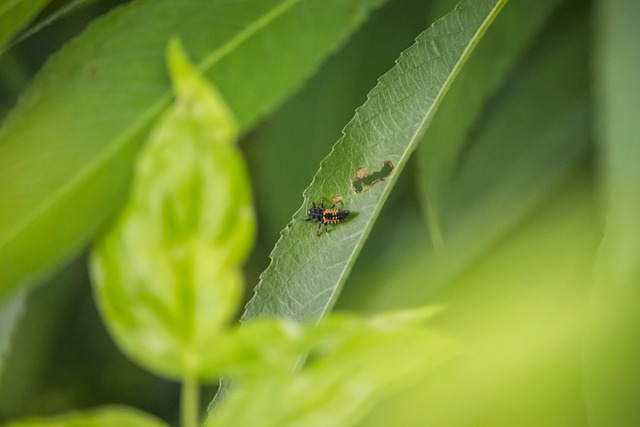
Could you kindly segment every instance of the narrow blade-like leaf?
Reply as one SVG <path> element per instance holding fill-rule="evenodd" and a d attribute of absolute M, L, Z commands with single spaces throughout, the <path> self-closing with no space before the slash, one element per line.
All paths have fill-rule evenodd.
<path fill-rule="evenodd" d="M 630 0 L 612 2 L 601 0 L 596 3 L 597 52 L 594 71 L 597 100 L 598 133 L 604 194 L 603 213 L 606 219 L 603 239 L 598 256 L 596 281 L 591 296 L 590 323 L 586 342 L 585 385 L 586 399 L 591 425 L 598 426 L 640 425 L 640 408 L 637 404 L 640 394 L 640 371 L 637 363 L 640 356 L 640 313 L 637 308 L 640 295 L 640 144 L 640 121 L 637 116 L 640 109 L 640 51 L 633 46 L 640 37 L 640 3 Z"/>
<path fill-rule="evenodd" d="M 11 348 L 12 338 L 18 324 L 23 313 L 26 302 L 26 292 L 20 292 L 0 304 L 0 383 L 2 380 L 2 373 L 7 355 Z"/>
<path fill-rule="evenodd" d="M 527 59 L 515 69 L 515 74 L 504 84 L 508 89 L 495 95 L 493 108 L 486 108 L 482 124 L 475 129 L 473 141 L 456 165 L 456 171 L 447 182 L 446 191 L 438 196 L 442 215 L 440 228 L 444 239 L 444 245 L 432 251 L 421 264 L 423 277 L 429 277 L 429 285 L 417 288 L 423 295 L 436 293 L 467 268 L 493 245 L 515 228 L 554 193 L 562 182 L 568 179 L 586 159 L 590 148 L 589 129 L 590 102 L 587 78 L 587 33 L 585 8 L 569 12 L 571 16 L 557 15 L 562 24 L 552 25 L 527 54 Z"/>
<path fill-rule="evenodd" d="M 23 28 L 41 9 L 45 7 L 50 0 L 4 0 L 0 5 L 0 55 L 4 47 L 10 38 Z"/>
<path fill-rule="evenodd" d="M 0 55 L 5 51 L 10 49 L 16 45 L 31 37 L 48 26 L 53 24 L 80 8 L 85 6 L 91 2 L 94 2 L 98 0 L 72 0 L 65 5 L 60 7 L 52 13 L 33 25 L 31 27 L 24 31 L 10 43 L 6 46 L 0 48 Z"/>
<path fill-rule="evenodd" d="M 368 99 L 345 129 L 345 134 L 322 164 L 311 185 L 305 192 L 305 201 L 283 233 L 272 254 L 272 263 L 263 274 L 255 295 L 246 308 L 244 319 L 262 315 L 291 317 L 295 319 L 311 321 L 319 319 L 333 304 L 382 206 L 410 155 L 428 126 L 435 110 L 478 41 L 504 4 L 504 1 L 483 0 L 479 1 L 463 1 L 457 8 L 418 37 L 417 42 L 400 57 L 395 67 L 381 78 L 378 84 L 369 95 Z M 341 201 L 340 208 L 352 211 L 349 221 L 335 225 L 330 232 L 316 236 L 316 227 L 305 221 L 305 211 L 312 202 L 321 202 L 324 198 Z M 371 183 L 369 187 L 358 193 L 354 189 L 353 183 L 367 170 L 373 172 L 385 164 L 394 166 L 390 176 Z"/>
<path fill-rule="evenodd" d="M 489 98 L 497 89 L 529 46 L 535 36 L 562 0 L 546 0 L 534 2 L 523 0 L 512 0 L 504 8 L 452 86 L 447 96 L 434 116 L 433 124 L 427 130 L 423 139 L 429 142 L 420 145 L 416 153 L 418 168 L 417 182 L 419 189 L 419 195 L 426 219 L 430 227 L 430 234 L 435 248 L 441 248 L 443 241 L 441 226 L 442 206 L 441 198 L 445 197 L 449 182 L 473 127 L 484 108 Z M 443 3 L 452 3 L 448 0 Z"/>

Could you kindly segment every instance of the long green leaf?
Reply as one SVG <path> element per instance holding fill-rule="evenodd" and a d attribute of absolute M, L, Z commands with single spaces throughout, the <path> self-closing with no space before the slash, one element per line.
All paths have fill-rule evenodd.
<path fill-rule="evenodd" d="M 394 68 L 382 77 L 364 104 L 344 130 L 345 135 L 335 146 L 332 152 L 323 162 L 311 185 L 305 192 L 305 201 L 283 233 L 272 254 L 272 263 L 262 276 L 255 295 L 248 305 L 243 319 L 262 315 L 290 317 L 301 320 L 317 320 L 332 306 L 384 202 L 413 150 L 428 126 L 435 110 L 478 41 L 504 4 L 504 1 L 478 1 L 463 1 L 455 10 L 419 36 L 416 43 L 402 54 Z M 350 209 L 353 215 L 347 222 L 337 225 L 329 232 L 316 237 L 315 227 L 304 221 L 304 212 L 312 202 L 321 202 L 323 198 L 342 199 L 341 209 Z M 389 160 L 396 168 L 390 176 L 358 194 L 354 192 L 352 181 L 363 168 L 373 171 Z"/>
<path fill-rule="evenodd" d="M 260 232 L 262 240 L 269 245 L 263 248 L 270 251 L 277 240 L 282 229 L 291 219 L 291 214 L 300 206 L 300 195 L 308 185 L 316 171 L 319 163 L 326 156 L 332 145 L 341 135 L 341 129 L 352 116 L 355 109 L 360 105 L 379 77 L 391 67 L 400 52 L 413 43 L 417 34 L 424 30 L 426 13 L 430 3 L 423 0 L 390 1 L 382 8 L 374 13 L 371 18 L 338 54 L 328 59 L 316 77 L 262 125 L 257 132 L 253 132 L 244 145 L 250 166 L 257 205 L 260 206 Z M 288 162 L 286 167 L 278 167 L 286 158 L 295 158 L 296 162 Z M 258 254 L 259 259 L 267 259 L 268 253 Z"/>
<path fill-rule="evenodd" d="M 588 29 L 586 23 L 586 8 L 564 8 L 554 18 L 504 84 L 482 116 L 482 123 L 475 128 L 473 138 L 441 197 L 443 246 L 436 249 L 430 245 L 409 238 L 410 244 L 391 246 L 380 251 L 379 259 L 387 259 L 393 251 L 393 261 L 374 266 L 361 263 L 359 283 L 352 283 L 350 301 L 360 310 L 385 310 L 413 303 L 427 303 L 442 296 L 443 289 L 448 289 L 457 277 L 468 269 L 494 245 L 547 202 L 551 195 L 584 164 L 591 147 L 589 135 L 590 103 L 587 69 Z M 407 223 L 402 226 L 422 232 L 418 226 Z M 388 286 L 390 282 L 403 284 L 403 286 Z M 388 265 L 397 265 L 389 271 Z"/>
<path fill-rule="evenodd" d="M 44 18 L 23 32 L 10 43 L 6 46 L 0 48 L 0 55 L 9 49 L 41 31 L 48 26 L 64 18 L 68 15 L 92 2 L 98 1 L 96 0 L 72 0 L 72 1 L 54 11 L 54 12 Z"/>
<path fill-rule="evenodd" d="M 43 8 L 51 1 L 49 0 L 4 0 L 0 5 L 0 54 L 7 41 L 24 27 Z"/>
<path fill-rule="evenodd" d="M 637 115 L 640 110 L 640 51 L 632 46 L 640 37 L 640 3 L 630 0 L 613 2 L 597 1 L 594 15 L 597 30 L 594 73 L 597 98 L 596 111 L 601 173 L 603 196 L 603 214 L 606 218 L 603 239 L 598 256 L 596 282 L 592 291 L 590 321 L 585 349 L 585 392 L 591 426 L 623 426 L 640 424 L 640 407 L 636 404 L 640 396 L 640 373 L 637 362 L 640 357 L 640 312 L 637 307 L 640 296 L 640 193 L 638 187 L 640 180 L 640 122 Z"/>
<path fill-rule="evenodd" d="M 2 381 L 2 375 L 6 357 L 10 350 L 14 332 L 20 320 L 21 315 L 23 314 L 26 301 L 26 293 L 22 292 L 23 293 L 18 293 L 0 304 L 0 384 Z"/>
<path fill-rule="evenodd" d="M 640 199 L 638 188 L 640 181 L 640 145 L 638 141 L 640 134 L 640 122 L 637 116 L 640 106 L 640 79 L 637 72 L 640 67 L 640 52 L 630 47 L 640 34 L 640 28 L 636 21 L 640 16 L 640 3 L 630 0 L 620 2 L 602 2 L 598 9 L 599 38 L 596 74 L 598 100 L 599 136 L 604 156 L 601 163 L 607 200 L 610 205 L 607 215 L 607 227 L 601 256 L 605 275 L 622 292 L 639 290 L 640 269 L 638 259 L 640 252 Z"/>
<path fill-rule="evenodd" d="M 434 116 L 433 124 L 427 131 L 424 138 L 428 143 L 420 145 L 417 153 L 419 194 L 426 219 L 429 225 L 433 243 L 438 249 L 444 244 L 441 227 L 442 199 L 446 197 L 448 186 L 456 167 L 465 143 L 489 98 L 499 87 L 552 13 L 563 0 L 546 0 L 534 2 L 523 0 L 512 0 L 507 4 L 451 87 L 448 95 Z"/>
<path fill-rule="evenodd" d="M 18 286 L 33 283 L 78 250 L 123 200 L 130 176 L 132 161 L 154 119 L 168 106 L 170 90 L 163 63 L 164 47 L 171 36 L 179 35 L 201 69 L 220 89 L 238 120 L 241 131 L 245 131 L 272 110 L 313 72 L 320 62 L 346 38 L 382 0 L 260 0 L 249 2 L 232 2 L 220 0 L 149 0 L 135 2 L 120 8 L 92 25 L 77 39 L 70 43 L 48 63 L 0 130 L 0 298 Z"/>
<path fill-rule="evenodd" d="M 536 209 L 585 161 L 589 148 L 589 101 L 586 68 L 587 63 L 585 14 L 575 9 L 570 17 L 566 17 L 561 26 L 556 26 L 529 51 L 527 59 L 516 70 L 516 75 L 507 82 L 509 90 L 494 97 L 496 108 L 489 108 L 482 127 L 476 130 L 474 141 L 457 165 L 458 171 L 446 186 L 447 192 L 439 196 L 443 215 L 441 227 L 445 245 L 432 253 L 422 265 L 428 272 L 424 277 L 429 277 L 430 286 L 421 287 L 423 291 L 433 292 L 450 281 Z"/>

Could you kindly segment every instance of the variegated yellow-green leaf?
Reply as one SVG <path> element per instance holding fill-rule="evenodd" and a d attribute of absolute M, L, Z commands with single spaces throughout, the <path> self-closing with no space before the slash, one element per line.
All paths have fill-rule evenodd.
<path fill-rule="evenodd" d="M 97 242 L 92 260 L 93 279 L 100 307 L 109 329 L 124 352 L 147 368 L 165 376 L 203 379 L 203 366 L 208 364 L 207 357 L 217 351 L 220 333 L 234 313 L 240 298 L 242 279 L 240 267 L 252 244 L 256 226 L 247 171 L 241 154 L 235 145 L 237 132 L 235 121 L 220 95 L 191 65 L 178 42 L 174 40 L 169 47 L 168 58 L 176 99 L 175 103 L 156 125 L 146 146 L 138 160 L 129 200 L 113 227 Z"/>
<path fill-rule="evenodd" d="M 46 418 L 36 418 L 17 421 L 3 425 L 3 427 L 116 427 L 163 427 L 167 425 L 159 420 L 151 416 L 130 408 L 114 406 L 85 412 L 68 414 L 61 416 Z"/>

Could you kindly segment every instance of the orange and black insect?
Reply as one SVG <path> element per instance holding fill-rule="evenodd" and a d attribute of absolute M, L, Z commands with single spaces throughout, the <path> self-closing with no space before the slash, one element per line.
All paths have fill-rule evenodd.
<path fill-rule="evenodd" d="M 327 226 L 339 223 L 345 221 L 349 216 L 350 210 L 345 210 L 335 209 L 335 203 L 330 209 L 324 207 L 324 202 L 318 207 L 314 202 L 308 212 L 308 217 L 305 221 L 314 221 L 319 222 L 317 235 L 320 236 L 323 225 L 326 232 L 327 230 Z"/>

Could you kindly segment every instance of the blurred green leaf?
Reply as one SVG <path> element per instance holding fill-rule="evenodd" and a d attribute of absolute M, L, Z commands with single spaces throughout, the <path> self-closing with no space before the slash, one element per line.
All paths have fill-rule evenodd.
<path fill-rule="evenodd" d="M 90 3 L 98 1 L 96 0 L 70 0 L 70 1 L 54 10 L 53 12 L 39 21 L 23 32 L 8 45 L 3 48 L 0 48 L 0 55 L 9 49 L 41 31 L 48 26 L 53 24 L 63 18 L 77 10 L 88 5 Z"/>
<path fill-rule="evenodd" d="M 599 238 L 593 186 L 586 174 L 580 174 L 564 184 L 556 187 L 558 191 L 508 235 L 489 249 L 461 274 L 449 288 L 437 298 L 447 304 L 447 310 L 434 320 L 434 326 L 457 339 L 463 353 L 437 371 L 437 375 L 425 376 L 420 383 L 382 403 L 363 421 L 362 426 L 375 427 L 398 425 L 409 427 L 435 426 L 448 427 L 475 425 L 502 427 L 534 427 L 538 426 L 577 427 L 588 425 L 582 393 L 581 353 L 587 295 L 592 275 L 592 265 Z M 429 286 L 429 277 L 421 270 L 414 280 L 416 286 L 394 286 L 395 290 L 411 300 L 420 299 L 421 287 Z M 399 270 L 416 262 L 409 260 L 396 266 Z M 367 292 L 376 293 L 380 287 L 370 287 Z"/>
<path fill-rule="evenodd" d="M 382 0 L 261 0 L 249 2 L 231 2 L 220 0 L 160 0 L 130 3 L 101 18 L 50 60 L 0 130 L 0 271 L 0 297 L 4 297 L 15 288 L 33 283 L 77 251 L 115 209 L 122 204 L 130 177 L 133 160 L 150 127 L 170 102 L 169 84 L 164 72 L 162 57 L 166 43 L 172 35 L 179 35 L 201 70 L 220 88 L 244 132 L 276 107 L 314 71 L 322 60 L 352 32 Z"/>
<path fill-rule="evenodd" d="M 11 38 L 34 18 L 51 0 L 3 0 L 0 4 L 0 53 L 2 53 L 4 47 Z"/>
<path fill-rule="evenodd" d="M 605 223 L 603 240 L 598 254 L 596 282 L 591 294 L 590 319 L 585 348 L 585 395 L 591 426 L 627 426 L 640 424 L 640 407 L 636 404 L 640 398 L 640 371 L 637 366 L 640 355 L 640 314 L 638 307 L 640 291 L 640 194 L 638 187 L 640 180 L 640 121 L 637 116 L 640 109 L 640 52 L 634 45 L 640 37 L 640 2 L 627 0 L 618 2 L 597 1 L 594 15 L 596 28 L 595 45 L 594 78 L 597 100 L 595 107 L 601 183 L 603 214 Z"/>
<path fill-rule="evenodd" d="M 25 307 L 26 294 L 24 292 L 16 294 L 9 299 L 1 303 L 0 304 L 0 384 L 2 381 L 2 375 L 6 357 L 11 348 L 12 339 Z"/>
<path fill-rule="evenodd" d="M 441 196 L 442 231 L 446 244 L 436 250 L 413 238 L 410 244 L 392 248 L 399 269 L 383 274 L 377 267 L 366 264 L 366 275 L 360 279 L 362 290 L 351 289 L 349 299 L 357 308 L 375 311 L 406 306 L 407 302 L 427 304 L 451 286 L 452 282 L 497 242 L 518 226 L 585 163 L 591 149 L 589 125 L 591 107 L 587 69 L 588 53 L 588 29 L 586 23 L 587 8 L 576 9 L 567 7 L 559 11 L 501 89 L 495 94 L 491 106 L 486 108 L 482 119 L 458 164 L 455 173 L 445 182 L 446 190 Z M 391 280 L 406 284 L 402 287 L 384 286 Z M 372 291 L 380 280 L 379 290 Z"/>
<path fill-rule="evenodd" d="M 587 33 L 585 9 L 567 11 L 572 17 L 556 18 L 555 24 L 528 53 L 527 58 L 515 70 L 514 76 L 505 83 L 506 90 L 496 94 L 494 108 L 487 107 L 483 125 L 476 129 L 472 145 L 467 148 L 446 188 L 446 193 L 439 196 L 442 211 L 441 228 L 445 245 L 435 250 L 423 264 L 431 284 L 423 290 L 432 293 L 462 272 L 497 241 L 508 233 L 542 203 L 584 163 L 590 149 L 589 129 L 590 109 L 587 68 Z"/>
<path fill-rule="evenodd" d="M 594 214 L 593 182 L 585 174 L 574 180 L 576 170 L 586 169 L 591 148 L 588 52 L 588 7 L 564 7 L 553 17 L 544 32 L 485 110 L 444 196 L 443 222 L 447 245 L 435 252 L 414 236 L 422 224 L 412 224 L 398 208 L 388 211 L 389 219 L 403 225 L 378 237 L 389 247 L 374 253 L 363 251 L 361 274 L 351 276 L 340 309 L 379 311 L 415 303 L 442 302 L 449 308 L 437 321 L 438 326 L 460 341 L 466 353 L 417 386 L 381 405 L 361 425 L 371 427 L 394 425 L 411 426 L 436 425 L 442 427 L 466 425 L 508 426 L 587 426 L 580 369 L 586 293 L 592 278 L 594 253 L 600 237 L 599 224 Z M 404 232 L 402 244 L 392 241 Z"/>
<path fill-rule="evenodd" d="M 418 325 L 432 314 L 432 310 L 424 309 L 383 315 L 367 319 L 345 315 L 327 317 L 316 326 L 307 327 L 306 340 L 306 350 L 310 351 L 310 360 L 300 372 L 293 372 L 290 365 L 278 375 L 266 375 L 240 378 L 219 405 L 215 406 L 205 426 L 210 427 L 232 425 L 236 427 L 248 426 L 279 427 L 349 426 L 363 417 L 375 401 L 420 378 L 421 374 L 439 365 L 450 357 L 454 351 L 450 340 Z M 247 328 L 255 323 L 279 321 L 259 319 L 247 323 Z M 261 346 L 273 344 L 264 341 Z"/>
<path fill-rule="evenodd" d="M 84 408 L 96 408 L 102 405 L 118 402 L 141 409 L 167 420 L 175 418 L 177 407 L 178 384 L 153 375 L 123 355 L 107 332 L 94 300 L 87 267 L 87 256 L 82 256 L 66 266 L 46 283 L 30 291 L 7 358 L 0 387 L 0 424 L 5 421 L 36 417 L 46 417 Z"/>
<path fill-rule="evenodd" d="M 241 266 L 255 237 L 255 222 L 248 175 L 242 156 L 236 146 L 237 128 L 233 117 L 219 94 L 189 63 L 176 40 L 170 44 L 168 57 L 176 98 L 175 104 L 159 121 L 138 161 L 131 196 L 115 225 L 98 241 L 92 261 L 92 270 L 99 303 L 108 326 L 125 352 L 144 366 L 162 375 L 173 377 L 202 378 L 210 356 L 217 351 L 221 331 L 235 314 L 242 290 Z"/>
<path fill-rule="evenodd" d="M 300 320 L 317 320 L 332 306 L 383 204 L 448 88 L 480 38 L 505 2 L 499 1 L 464 1 L 450 15 L 439 21 L 418 37 L 416 44 L 402 54 L 396 66 L 381 78 L 364 105 L 357 110 L 355 116 L 345 129 L 345 135 L 335 146 L 332 152 L 322 163 L 312 183 L 305 192 L 305 201 L 285 230 L 271 255 L 272 263 L 262 276 L 255 295 L 248 305 L 243 319 L 264 315 L 289 317 Z M 304 221 L 304 213 L 311 203 L 342 196 L 343 203 L 339 208 L 352 210 L 352 217 L 345 223 L 336 225 L 332 231 L 317 237 L 313 226 Z M 360 194 L 354 194 L 351 181 L 355 178 L 358 169 L 364 167 L 374 171 L 386 160 L 392 161 L 396 168 L 391 177 Z"/>
<path fill-rule="evenodd" d="M 628 289 L 635 294 L 640 276 L 640 229 L 637 225 L 640 218 L 640 196 L 637 189 L 640 178 L 640 146 L 637 142 L 640 132 L 640 122 L 636 115 L 640 104 L 640 52 L 632 47 L 640 32 L 637 21 L 640 16 L 640 3 L 628 0 L 614 3 L 600 1 L 597 10 L 598 33 L 596 79 L 598 102 L 598 126 L 600 146 L 603 151 L 602 164 L 605 198 L 607 227 L 601 257 L 604 278 L 622 292 Z"/>
<path fill-rule="evenodd" d="M 415 310 L 410 310 L 381 314 L 367 320 L 353 315 L 333 315 L 328 317 L 317 326 L 298 323 L 289 319 L 255 319 L 246 323 L 242 327 L 234 328 L 224 337 L 225 341 L 212 357 L 211 368 L 216 371 L 212 374 L 236 380 L 240 383 L 256 380 L 261 380 L 267 377 L 289 378 L 293 374 L 292 366 L 299 362 L 305 353 L 322 349 L 322 353 L 329 353 L 332 348 L 341 346 L 367 333 L 370 328 L 402 328 L 426 319 L 439 311 L 438 307 Z"/>
<path fill-rule="evenodd" d="M 496 91 L 520 59 L 551 14 L 563 0 L 548 0 L 533 2 L 525 0 L 510 0 L 501 12 L 453 83 L 447 95 L 434 115 L 431 126 L 427 130 L 423 138 L 425 143 L 419 145 L 417 153 L 419 194 L 426 219 L 430 227 L 430 232 L 434 245 L 439 248 L 443 245 L 443 239 L 440 221 L 443 214 L 442 198 L 446 198 L 449 184 L 469 135 L 492 94 Z M 449 4 L 453 1 L 446 0 L 439 3 Z"/>
<path fill-rule="evenodd" d="M 72 413 L 56 417 L 46 418 L 37 418 L 11 422 L 2 426 L 6 427 L 112 427 L 116 426 L 121 427 L 165 427 L 165 423 L 147 414 L 131 408 L 116 406 L 106 406 L 106 407 L 84 412 Z"/>
<path fill-rule="evenodd" d="M 211 355 L 208 376 L 213 377 L 221 377 L 245 380 L 260 377 L 290 375 L 293 367 L 308 346 L 309 341 L 305 326 L 288 319 L 261 319 L 242 326 L 233 328 L 224 335 L 217 350 Z"/>
<path fill-rule="evenodd" d="M 80 363 L 71 362 L 77 353 L 69 355 L 64 362 L 58 359 L 57 350 L 66 346 L 73 347 L 76 352 L 83 352 L 64 338 L 69 338 L 68 325 L 76 320 L 72 316 L 82 305 L 82 300 L 79 296 L 79 289 L 86 289 L 86 283 L 79 283 L 78 272 L 86 270 L 86 263 L 76 262 L 63 269 L 54 280 L 59 286 L 40 287 L 24 295 L 23 310 L 15 330 L 9 351 L 6 355 L 5 366 L 0 387 L 0 421 L 25 416 L 33 416 L 53 414 L 61 407 L 67 410 L 68 406 L 60 405 L 69 399 L 69 392 L 60 381 L 60 377 L 64 377 L 65 363 L 69 362 L 72 367 L 79 368 Z M 56 392 L 48 395 L 43 391 L 55 384 Z"/>

